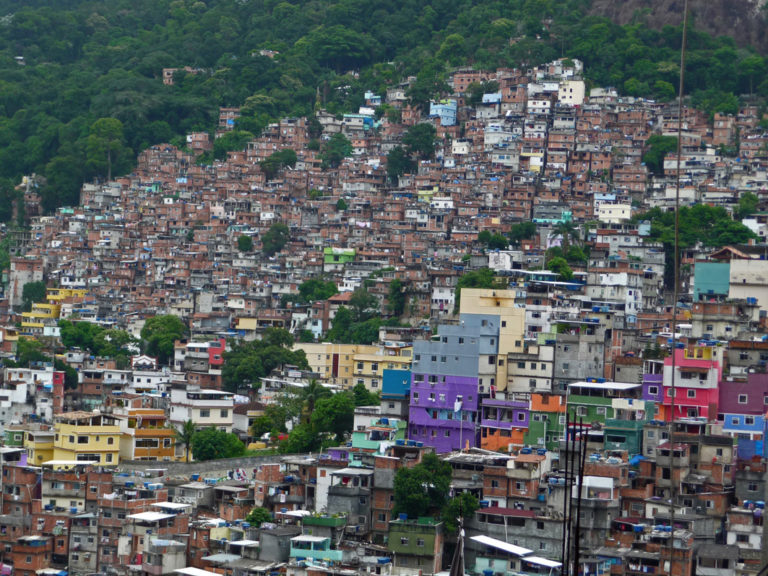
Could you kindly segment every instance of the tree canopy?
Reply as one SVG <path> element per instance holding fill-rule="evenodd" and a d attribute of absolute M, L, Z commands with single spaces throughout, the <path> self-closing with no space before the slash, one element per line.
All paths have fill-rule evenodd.
<path fill-rule="evenodd" d="M 438 515 L 448 501 L 452 472 L 450 464 L 441 460 L 433 453 L 424 454 L 422 462 L 411 468 L 403 467 L 396 472 L 394 483 L 394 505 L 393 514 L 405 513 L 412 517 Z"/>
<path fill-rule="evenodd" d="M 142 342 L 145 353 L 158 358 L 158 363 L 162 365 L 167 364 L 174 354 L 174 342 L 184 338 L 188 333 L 188 327 L 177 317 L 173 315 L 162 315 L 147 319 L 141 331 Z"/>
<path fill-rule="evenodd" d="M 287 225 L 281 222 L 273 223 L 262 238 L 262 251 L 267 256 L 272 256 L 281 251 L 290 239 L 290 230 Z"/>
<path fill-rule="evenodd" d="M 227 390 L 234 391 L 242 387 L 250 387 L 258 389 L 260 379 L 267 376 L 275 369 L 287 364 L 294 365 L 301 369 L 309 368 L 304 350 L 289 350 L 293 343 L 293 339 L 289 332 L 280 328 L 268 328 L 264 333 L 261 340 L 236 343 L 231 350 L 224 353 L 224 364 L 222 372 L 223 385 Z"/>
<path fill-rule="evenodd" d="M 222 458 L 232 458 L 241 456 L 245 454 L 245 446 L 235 434 L 225 432 L 212 427 L 196 432 L 191 440 L 191 449 L 193 457 L 197 461 L 204 461 Z"/>
<path fill-rule="evenodd" d="M 132 168 L 133 153 L 163 142 L 184 146 L 188 132 L 216 130 L 219 107 L 242 107 L 232 131 L 215 140 L 213 157 L 222 158 L 282 116 L 310 116 L 318 106 L 334 114 L 358 111 L 367 89 L 379 94 L 408 76 L 416 77 L 406 92 L 412 103 L 423 108 L 450 90 L 446 82 L 449 68 L 469 64 L 479 69 L 532 66 L 563 56 L 582 59 L 590 85 L 617 86 L 623 93 L 667 100 L 676 96 L 681 26 L 650 29 L 639 17 L 622 26 L 592 14 L 584 0 L 507 2 L 499 0 L 445 2 L 440 0 L 405 0 L 394 5 L 383 0 L 300 0 L 293 3 L 225 2 L 97 0 L 89 2 L 1 1 L 0 5 L 9 16 L 0 31 L 0 177 L 18 181 L 23 174 L 43 174 L 48 181 L 42 192 L 45 209 L 76 201 L 83 180 L 95 177 L 110 178 L 124 173 Z M 691 28 L 684 89 L 705 112 L 738 112 L 739 94 L 768 95 L 767 60 L 750 48 L 737 48 L 733 38 L 711 36 Z M 323 151 L 326 167 L 339 162 L 349 148 L 325 145 Z M 496 88 L 491 82 L 469 89 L 470 103 Z M 171 84 L 163 84 L 163 68 L 175 69 Z M 321 130 L 314 125 L 311 138 L 319 138 Z M 0 217 L 8 220 L 11 212 L 3 210 Z M 333 136 L 326 144 L 342 140 Z"/>

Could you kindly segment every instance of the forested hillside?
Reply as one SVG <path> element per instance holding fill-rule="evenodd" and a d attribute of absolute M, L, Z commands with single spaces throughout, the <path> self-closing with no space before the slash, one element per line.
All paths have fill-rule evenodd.
<path fill-rule="evenodd" d="M 450 68 L 466 64 L 487 68 L 534 65 L 562 55 L 584 60 L 588 79 L 599 85 L 613 85 L 626 94 L 674 98 L 678 73 L 680 26 L 667 26 L 654 32 L 641 24 L 618 25 L 589 13 L 590 0 L 297 0 L 293 2 L 270 0 L 117 0 L 85 1 L 1 0 L 0 5 L 0 221 L 10 218 L 8 197 L 22 174 L 42 173 L 48 182 L 42 191 L 45 209 L 76 202 L 81 181 L 108 175 L 106 148 L 111 149 L 112 175 L 129 171 L 136 153 L 150 144 L 169 141 L 181 144 L 187 131 L 214 129 L 218 106 L 243 106 L 239 128 L 255 134 L 270 120 L 286 115 L 306 115 L 319 105 L 337 113 L 358 108 L 365 89 L 381 93 L 411 74 L 418 77 L 408 93 L 415 102 L 423 102 L 447 89 L 445 82 Z M 729 39 L 693 32 L 690 37 L 687 81 L 695 103 L 709 110 L 735 111 L 740 94 L 768 95 L 764 58 Z M 162 85 L 162 68 L 188 66 L 198 70 L 195 74 L 177 73 L 174 86 Z M 278 53 L 272 58 L 259 54 L 263 49 Z"/>

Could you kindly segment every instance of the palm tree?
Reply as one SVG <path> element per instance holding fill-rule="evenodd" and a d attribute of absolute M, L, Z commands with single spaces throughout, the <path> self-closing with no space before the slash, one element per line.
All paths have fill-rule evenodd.
<path fill-rule="evenodd" d="M 331 392 L 320 384 L 317 380 L 313 379 L 309 383 L 305 388 L 303 388 L 300 395 L 304 405 L 302 420 L 308 423 L 315 408 L 315 404 L 319 399 L 330 396 Z"/>
<path fill-rule="evenodd" d="M 564 255 L 567 253 L 571 243 L 579 244 L 580 236 L 578 226 L 577 228 L 571 220 L 562 221 L 555 225 L 553 232 L 557 235 L 560 235 L 562 239 L 561 244 L 561 248 Z"/>
<path fill-rule="evenodd" d="M 197 431 L 194 422 L 191 420 L 187 420 L 182 424 L 181 428 L 175 430 L 176 440 L 176 446 L 180 445 L 185 447 L 186 462 L 189 462 L 192 440 Z"/>

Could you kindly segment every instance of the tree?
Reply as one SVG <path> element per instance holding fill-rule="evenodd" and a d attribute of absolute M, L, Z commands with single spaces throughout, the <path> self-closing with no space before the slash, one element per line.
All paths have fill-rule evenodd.
<path fill-rule="evenodd" d="M 253 241 L 251 237 L 247 235 L 239 235 L 237 242 L 239 252 L 249 252 L 253 250 Z"/>
<path fill-rule="evenodd" d="M 652 134 L 646 142 L 647 149 L 643 157 L 643 161 L 651 172 L 657 175 L 663 175 L 664 167 L 663 165 L 665 156 L 669 153 L 677 151 L 677 138 L 672 136 L 664 136 L 657 134 Z"/>
<path fill-rule="evenodd" d="M 350 309 L 344 306 L 340 306 L 335 315 L 332 321 L 331 329 L 328 331 L 327 338 L 330 342 L 346 343 L 350 342 L 349 336 L 353 321 L 352 317 L 352 313 Z"/>
<path fill-rule="evenodd" d="M 419 123 L 409 128 L 402 141 L 407 151 L 411 156 L 415 155 L 424 160 L 432 158 L 435 152 L 436 130 L 432 124 L 426 123 Z"/>
<path fill-rule="evenodd" d="M 304 303 L 308 303 L 325 300 L 338 293 L 338 289 L 335 282 L 331 281 L 324 281 L 318 278 L 311 278 L 301 283 L 298 288 L 300 301 Z"/>
<path fill-rule="evenodd" d="M 489 249 L 494 250 L 503 250 L 507 248 L 508 244 L 508 240 L 504 235 L 497 233 L 492 233 L 487 230 L 483 230 L 478 235 L 478 239 L 481 243 L 486 244 Z"/>
<path fill-rule="evenodd" d="M 267 180 L 271 180 L 281 170 L 286 167 L 294 167 L 297 161 L 297 154 L 293 149 L 287 148 L 273 153 L 267 158 L 259 163 L 262 170 L 265 174 Z"/>
<path fill-rule="evenodd" d="M 185 459 L 188 463 L 191 452 L 192 441 L 197 431 L 194 423 L 192 420 L 188 420 L 182 423 L 181 428 L 175 429 L 176 445 L 184 447 L 185 453 Z"/>
<path fill-rule="evenodd" d="M 225 390 L 236 391 L 240 388 L 247 386 L 258 390 L 260 379 L 269 375 L 273 370 L 287 364 L 294 365 L 301 369 L 309 368 L 304 350 L 292 350 L 288 348 L 293 345 L 293 338 L 290 333 L 283 329 L 277 328 L 270 328 L 265 331 L 261 340 L 239 343 L 233 346 L 231 350 L 224 353 L 224 365 L 222 371 L 222 379 Z"/>
<path fill-rule="evenodd" d="M 252 132 L 244 130 L 231 130 L 220 137 L 215 139 L 213 149 L 213 157 L 218 160 L 225 160 L 229 151 L 240 151 L 244 150 L 248 143 L 255 138 Z"/>
<path fill-rule="evenodd" d="M 323 146 L 320 155 L 323 169 L 338 167 L 343 159 L 351 155 L 353 150 L 352 145 L 348 138 L 343 134 L 339 132 L 333 134 Z"/>
<path fill-rule="evenodd" d="M 536 225 L 532 222 L 521 222 L 511 226 L 509 236 L 510 240 L 513 245 L 521 245 L 522 240 L 533 239 L 536 234 Z"/>
<path fill-rule="evenodd" d="M 274 222 L 262 238 L 262 250 L 265 255 L 270 257 L 281 251 L 290 239 L 290 230 L 287 225 L 281 222 Z"/>
<path fill-rule="evenodd" d="M 235 434 L 229 433 L 210 427 L 198 432 L 192 437 L 191 444 L 191 448 L 194 459 L 198 461 L 204 461 L 223 458 L 232 458 L 241 456 L 245 454 L 245 446 Z"/>
<path fill-rule="evenodd" d="M 748 191 L 743 193 L 739 199 L 738 206 L 736 214 L 739 219 L 743 219 L 752 215 L 758 211 L 759 199 L 754 193 Z"/>
<path fill-rule="evenodd" d="M 157 357 L 159 364 L 164 365 L 172 358 L 174 351 L 174 345 L 175 341 L 183 339 L 188 333 L 188 328 L 179 318 L 173 315 L 162 315 L 147 319 L 141 331 L 141 336 L 145 353 Z"/>
<path fill-rule="evenodd" d="M 441 517 L 444 523 L 445 532 L 448 534 L 455 534 L 458 529 L 457 519 L 461 517 L 466 522 L 470 520 L 479 508 L 479 500 L 471 492 L 462 492 L 449 500 L 441 512 Z"/>
<path fill-rule="evenodd" d="M 254 507 L 248 514 L 245 519 L 250 525 L 252 527 L 258 528 L 264 523 L 272 522 L 272 517 L 270 513 L 267 509 L 260 507 Z"/>
<path fill-rule="evenodd" d="M 60 359 L 56 358 L 54 361 L 54 369 L 60 372 L 64 372 L 64 390 L 76 390 L 79 383 L 79 379 L 77 370 Z"/>
<path fill-rule="evenodd" d="M 402 146 L 396 146 L 387 154 L 387 175 L 389 179 L 393 184 L 397 185 L 402 174 L 414 172 L 416 168 L 416 164 L 405 151 Z"/>
<path fill-rule="evenodd" d="M 103 173 L 105 169 L 107 181 L 111 181 L 113 164 L 118 161 L 132 156 L 132 151 L 126 148 L 122 122 L 115 118 L 100 118 L 91 125 L 86 147 L 88 167 L 98 173 Z"/>
<path fill-rule="evenodd" d="M 336 204 L 336 210 L 339 211 L 344 211 L 348 209 L 348 206 L 346 202 L 343 198 L 339 198 Z"/>
<path fill-rule="evenodd" d="M 405 310 L 406 298 L 403 287 L 403 283 L 400 279 L 396 278 L 389 283 L 388 291 L 387 304 L 389 310 L 394 316 L 398 317 L 402 316 Z"/>
<path fill-rule="evenodd" d="M 353 395 L 348 390 L 318 399 L 311 414 L 311 424 L 314 431 L 319 434 L 325 432 L 334 434 L 337 442 L 343 442 L 346 435 L 351 433 L 353 427 L 355 403 Z"/>
<path fill-rule="evenodd" d="M 573 271 L 569 266 L 565 258 L 559 257 L 553 257 L 547 263 L 547 269 L 558 274 L 561 281 L 569 281 L 573 279 Z"/>
<path fill-rule="evenodd" d="M 302 388 L 299 396 L 302 403 L 302 421 L 308 423 L 311 419 L 318 401 L 331 396 L 332 392 L 315 379 L 312 379 L 306 387 Z"/>
<path fill-rule="evenodd" d="M 360 287 L 353 292 L 348 302 L 350 309 L 352 313 L 353 322 L 364 322 L 379 312 L 379 302 L 377 297 L 367 291 L 365 287 Z"/>
<path fill-rule="evenodd" d="M 452 475 L 451 464 L 441 460 L 433 453 L 424 454 L 422 462 L 411 468 L 401 468 L 396 472 L 394 482 L 394 505 L 393 514 L 406 513 L 412 517 L 419 517 L 437 513 L 443 509 L 447 501 Z"/>
<path fill-rule="evenodd" d="M 24 311 L 29 311 L 31 308 L 33 303 L 36 303 L 44 301 L 46 297 L 46 286 L 44 282 L 40 281 L 32 282 L 25 283 L 22 289 L 22 307 Z"/>
<path fill-rule="evenodd" d="M 380 396 L 376 393 L 370 392 L 362 382 L 359 382 L 353 387 L 352 392 L 354 396 L 354 400 L 355 406 L 378 406 L 380 403 Z"/>
<path fill-rule="evenodd" d="M 480 269 L 468 272 L 462 275 L 457 282 L 455 290 L 455 300 L 454 313 L 459 311 L 460 305 L 461 290 L 464 288 L 493 288 L 498 286 L 494 276 L 494 271 L 488 268 L 482 268 Z"/>

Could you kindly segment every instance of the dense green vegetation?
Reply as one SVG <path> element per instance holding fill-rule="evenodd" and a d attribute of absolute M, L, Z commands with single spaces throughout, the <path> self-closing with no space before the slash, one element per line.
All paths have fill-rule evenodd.
<path fill-rule="evenodd" d="M 0 187 L 0 206 L 7 207 L 18 196 L 11 186 L 21 175 L 36 172 L 48 179 L 41 189 L 45 207 L 76 203 L 82 180 L 127 172 L 137 152 L 152 144 L 167 142 L 183 145 L 186 132 L 215 129 L 218 106 L 243 106 L 236 134 L 217 140 L 213 156 L 220 157 L 275 119 L 287 115 L 308 115 L 319 105 L 335 113 L 357 109 L 367 88 L 380 94 L 409 74 L 417 77 L 407 93 L 418 106 L 447 89 L 447 73 L 452 66 L 471 64 L 479 68 L 534 65 L 563 55 L 584 60 L 588 78 L 596 85 L 613 85 L 625 93 L 667 99 L 675 97 L 681 35 L 679 26 L 667 26 L 656 32 L 636 23 L 622 27 L 588 14 L 589 0 L 402 0 L 394 3 L 381 0 L 209 0 L 63 0 L 59 2 L 0 0 Z M 710 111 L 735 111 L 740 94 L 768 95 L 765 60 L 759 55 L 737 47 L 731 38 L 716 38 L 691 30 L 685 87 L 695 103 Z M 326 166 L 333 166 L 346 151 L 345 142 L 335 142 L 325 150 Z M 162 68 L 187 66 L 193 71 L 178 71 L 173 87 L 162 83 Z M 483 90 L 477 86 L 470 95 L 475 99 Z M 394 117 L 397 111 L 388 109 L 381 113 Z M 0 217 L 7 220 L 11 211 L 3 210 Z"/>
<path fill-rule="evenodd" d="M 257 389 L 260 385 L 260 379 L 269 375 L 274 369 L 286 364 L 293 365 L 300 369 L 305 369 L 309 368 L 304 350 L 289 350 L 294 341 L 292 335 L 286 330 L 279 328 L 267 328 L 260 340 L 252 341 L 245 341 L 234 345 L 231 350 L 224 353 L 225 362 L 222 373 L 223 385 L 228 391 L 235 391 L 239 388 L 253 387 Z"/>

